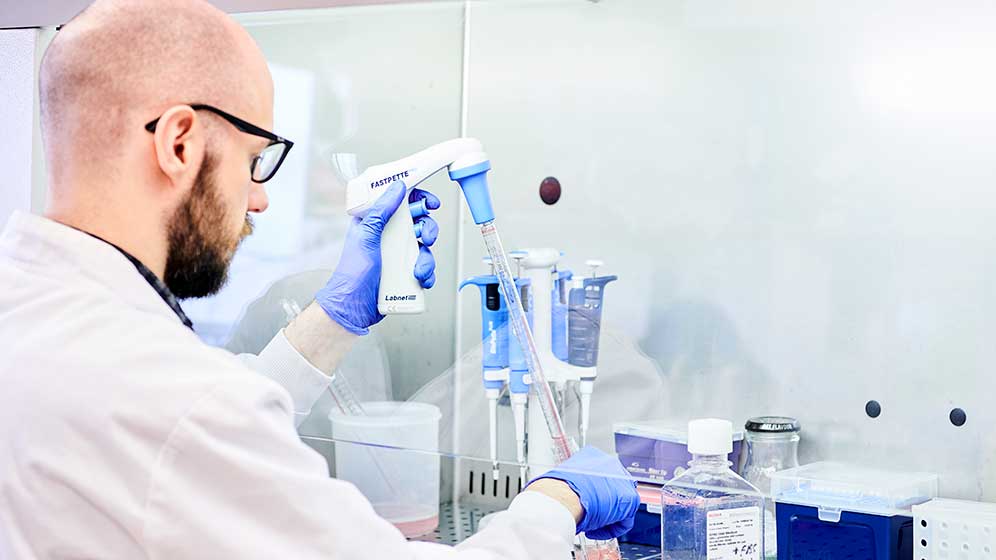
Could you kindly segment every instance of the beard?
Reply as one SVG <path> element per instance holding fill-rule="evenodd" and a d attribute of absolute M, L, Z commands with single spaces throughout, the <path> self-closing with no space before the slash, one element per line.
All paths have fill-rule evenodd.
<path fill-rule="evenodd" d="M 218 190 L 214 174 L 216 162 L 209 152 L 202 163 L 190 192 L 174 213 L 168 227 L 168 250 L 164 276 L 165 286 L 179 299 L 206 297 L 216 293 L 227 283 L 229 266 L 236 250 L 243 239 L 253 232 L 253 223 L 247 213 L 241 231 L 234 235 L 225 230 L 230 218 Z"/>

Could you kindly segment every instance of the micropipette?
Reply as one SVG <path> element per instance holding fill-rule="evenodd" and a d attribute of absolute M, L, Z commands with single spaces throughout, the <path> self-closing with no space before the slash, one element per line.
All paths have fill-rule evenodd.
<path fill-rule="evenodd" d="M 591 269 L 593 275 L 589 278 L 575 278 L 569 294 L 568 318 L 569 326 L 568 349 L 568 364 L 583 368 L 579 383 L 580 405 L 580 433 L 582 445 L 586 444 L 590 421 L 590 406 L 594 382 L 597 376 L 597 367 L 602 309 L 605 285 L 616 280 L 617 276 L 596 277 L 596 269 L 602 265 L 602 261 L 590 260 L 585 262 Z"/>
<path fill-rule="evenodd" d="M 490 456 L 492 461 L 494 481 L 499 478 L 497 446 L 497 404 L 502 390 L 509 377 L 509 358 L 507 322 L 507 310 L 500 292 L 500 287 L 492 268 L 492 274 L 469 278 L 460 284 L 459 289 L 471 284 L 479 287 L 481 298 L 482 346 L 482 378 L 489 409 Z M 490 257 L 485 257 L 485 264 L 491 264 Z"/>
<path fill-rule="evenodd" d="M 552 278 L 551 309 L 551 349 L 554 356 L 562 362 L 568 362 L 568 302 L 567 302 L 569 283 L 573 275 L 570 270 L 558 270 L 555 265 L 551 274 Z"/>

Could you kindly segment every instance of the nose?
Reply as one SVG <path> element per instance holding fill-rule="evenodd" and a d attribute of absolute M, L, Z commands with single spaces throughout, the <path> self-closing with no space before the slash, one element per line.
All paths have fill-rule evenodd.
<path fill-rule="evenodd" d="M 267 209 L 269 204 L 268 197 L 265 191 L 263 184 L 252 182 L 250 188 L 248 210 L 249 212 L 258 213 L 262 213 Z"/>

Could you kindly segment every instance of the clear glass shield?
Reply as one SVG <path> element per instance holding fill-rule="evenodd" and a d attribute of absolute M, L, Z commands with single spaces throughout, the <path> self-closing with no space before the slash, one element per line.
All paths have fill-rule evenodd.
<path fill-rule="evenodd" d="M 994 199 L 991 195 L 995 114 L 983 93 L 996 90 L 979 69 L 996 44 L 981 22 L 996 23 L 996 14 L 980 5 L 941 19 L 895 2 L 871 12 L 859 2 L 748 6 L 713 2 L 603 1 L 429 3 L 241 15 L 270 62 L 276 89 L 274 130 L 295 141 L 295 149 L 267 189 L 271 202 L 233 264 L 230 284 L 215 298 L 185 304 L 203 339 L 239 352 L 256 352 L 312 300 L 336 266 L 350 218 L 345 209 L 345 185 L 373 165 L 390 163 L 462 134 L 480 140 L 491 166 L 487 179 L 495 215 L 491 231 L 476 223 L 460 187 L 445 167 L 417 186 L 439 196 L 436 286 L 426 292 L 425 313 L 389 316 L 359 341 L 299 432 L 326 459 L 332 474 L 353 480 L 386 516 L 413 537 L 459 543 L 478 529 L 481 517 L 506 508 L 529 481 L 559 463 L 570 440 L 616 455 L 623 471 L 637 479 L 641 504 L 633 534 L 620 538 L 624 558 L 660 557 L 662 486 L 688 470 L 687 421 L 704 417 L 729 418 L 739 429 L 750 416 L 781 414 L 802 421 L 800 460 L 838 459 L 884 463 L 900 469 L 939 472 L 952 495 L 996 499 L 996 475 L 963 458 L 976 456 L 992 413 L 985 401 L 996 301 L 991 295 Z M 974 420 L 952 437 L 946 411 L 956 401 Z M 738 471 L 746 455 L 742 434 L 734 434 L 729 460 Z M 870 419 L 863 407 L 876 398 L 889 413 Z M 396 505 L 433 502 L 436 506 L 404 512 Z M 399 465 L 410 465 L 418 480 L 403 477 Z M 537 391 L 538 368 L 550 385 Z M 533 342 L 519 342 L 523 323 Z"/>

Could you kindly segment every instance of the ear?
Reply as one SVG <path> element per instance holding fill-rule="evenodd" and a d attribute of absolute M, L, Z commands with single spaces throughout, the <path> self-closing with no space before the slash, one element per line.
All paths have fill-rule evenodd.
<path fill-rule="evenodd" d="M 188 105 L 177 105 L 164 112 L 158 121 L 154 134 L 155 151 L 159 167 L 175 186 L 185 190 L 191 186 L 204 156 L 205 146 L 205 132 L 196 112 Z"/>

